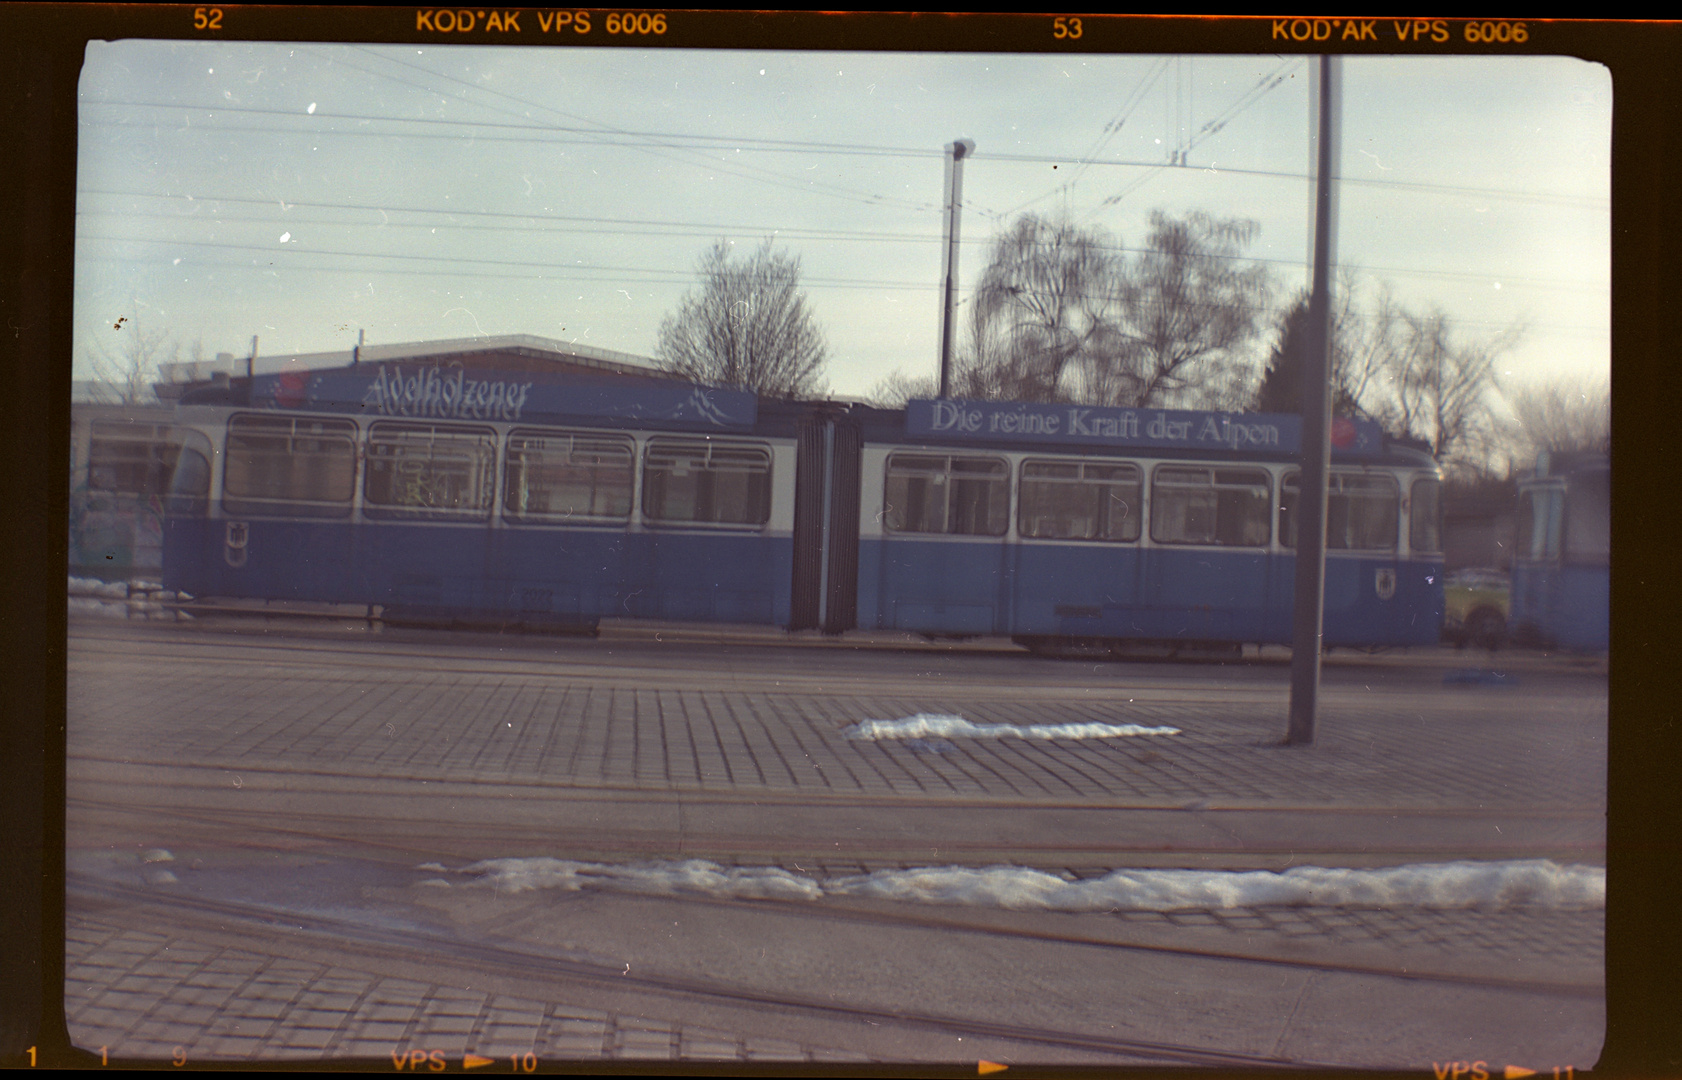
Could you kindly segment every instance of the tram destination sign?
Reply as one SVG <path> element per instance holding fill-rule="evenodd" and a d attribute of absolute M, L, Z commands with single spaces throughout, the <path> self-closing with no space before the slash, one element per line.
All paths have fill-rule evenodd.
<path fill-rule="evenodd" d="M 435 365 L 380 363 L 319 371 L 297 370 L 257 376 L 252 385 L 252 404 L 259 407 L 356 413 L 370 417 L 462 421 L 532 422 L 544 417 L 596 417 L 638 421 L 659 421 L 737 429 L 751 429 L 757 420 L 757 398 L 749 393 L 677 382 L 628 383 L 531 377 L 527 374 Z"/>
<path fill-rule="evenodd" d="M 1123 449 L 1205 450 L 1295 455 L 1301 450 L 1301 417 L 1291 414 L 1262 414 L 1054 404 L 1038 404 L 942 399 L 909 401 L 906 409 L 907 436 L 995 442 L 1056 443 Z M 1332 448 L 1342 452 L 1375 453 L 1383 449 L 1383 431 L 1374 421 L 1338 418 L 1332 423 Z"/>

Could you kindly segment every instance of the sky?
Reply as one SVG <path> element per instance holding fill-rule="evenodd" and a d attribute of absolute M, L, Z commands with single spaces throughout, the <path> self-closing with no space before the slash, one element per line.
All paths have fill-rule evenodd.
<path fill-rule="evenodd" d="M 182 351 L 278 354 L 349 349 L 363 332 L 369 345 L 522 333 L 652 357 L 660 323 L 694 284 L 699 256 L 720 238 L 746 253 L 768 239 L 801 260 L 803 286 L 829 345 L 828 385 L 837 397 L 863 397 L 887 375 L 932 376 L 937 369 L 944 145 L 966 137 L 977 147 L 963 168 L 960 304 L 986 268 L 988 242 L 1024 211 L 1069 218 L 1136 252 L 1153 211 L 1253 219 L 1260 227 L 1249 253 L 1276 274 L 1273 320 L 1307 284 L 1310 211 L 1309 59 L 1302 57 L 850 53 L 135 41 L 89 43 L 80 83 L 74 378 L 93 378 L 92 356 L 120 353 L 125 332 L 165 333 Z M 1352 57 L 1345 60 L 1338 263 L 1356 268 L 1367 300 L 1385 285 L 1409 308 L 1444 311 L 1467 340 L 1519 333 L 1496 370 L 1504 386 L 1609 378 L 1611 77 L 1605 67 L 1568 57 Z"/>

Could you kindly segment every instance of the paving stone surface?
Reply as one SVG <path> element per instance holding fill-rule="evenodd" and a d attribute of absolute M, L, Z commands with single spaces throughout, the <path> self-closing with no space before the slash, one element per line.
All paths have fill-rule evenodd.
<path fill-rule="evenodd" d="M 498 672 L 361 663 L 335 667 L 328 648 L 257 666 L 126 664 L 72 647 L 68 695 L 71 754 L 130 759 L 139 746 L 148 761 L 310 769 L 379 777 L 689 790 L 1008 799 L 1270 802 L 1396 806 L 1605 806 L 1606 699 L 1554 698 L 1500 687 L 1438 688 L 1435 694 L 1324 707 L 1314 747 L 1281 753 L 1282 715 L 1277 694 L 1178 702 L 1103 694 L 1088 702 L 941 689 L 922 696 L 857 693 L 852 687 L 821 693 L 648 688 L 639 672 L 605 670 L 582 679 L 520 664 Z M 842 733 L 860 720 L 902 718 L 920 713 L 954 714 L 980 724 L 1126 723 L 1177 728 L 1179 734 L 1107 739 L 853 740 Z"/>
<path fill-rule="evenodd" d="M 839 1048 L 810 1046 L 588 1008 L 580 1004 L 471 993 L 453 987 L 250 950 L 197 946 L 187 935 L 125 928 L 115 919 L 72 912 L 67 927 L 65 1010 L 73 1045 L 117 1059 L 162 1059 L 180 1053 L 195 1061 L 313 1060 L 325 1057 L 387 1060 L 395 1047 L 423 1047 L 457 1063 L 467 1053 L 501 1060 L 531 1054 L 544 1061 L 577 1060 L 863 1062 L 867 1056 Z"/>
<path fill-rule="evenodd" d="M 1431 689 L 1329 708 L 1313 748 L 1282 753 L 1278 701 L 1215 692 L 1185 700 L 1111 692 L 1086 701 L 1067 694 L 945 687 L 928 693 L 883 691 L 840 679 L 833 688 L 718 688 L 659 685 L 640 669 L 556 672 L 537 662 L 430 664 L 375 655 L 337 663 L 332 642 L 167 663 L 72 634 L 67 688 L 70 758 L 322 773 L 338 776 L 644 790 L 1012 802 L 1271 805 L 1414 809 L 1464 808 L 1605 810 L 1607 701 L 1603 695 L 1510 694 L 1506 688 Z M 385 1059 L 396 1046 L 505 1059 L 845 1063 L 867 1059 L 844 1048 L 787 1042 L 595 1008 L 591 1001 L 518 998 L 366 970 L 319 955 L 290 955 L 141 926 L 71 902 L 66 933 L 65 1011 L 75 1045 L 121 1057 L 166 1059 L 183 1047 L 194 1060 Z M 1236 942 L 1259 936 L 1479 955 L 1494 969 L 1599 956 L 1604 945 L 1601 912 L 1452 912 L 1261 907 L 1237 910 L 1115 913 L 1117 921 Z M 963 739 L 855 741 L 842 733 L 858 721 L 947 712 L 981 724 L 1131 723 L 1179 728 L 1178 735 L 1091 740 Z M 844 861 L 800 869 L 828 877 L 878 870 L 881 864 Z M 1104 871 L 1084 865 L 1064 872 L 1071 879 Z"/>

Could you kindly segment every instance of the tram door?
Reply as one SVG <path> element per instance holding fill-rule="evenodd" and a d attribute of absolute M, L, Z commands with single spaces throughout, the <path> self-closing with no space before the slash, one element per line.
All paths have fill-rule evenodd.
<path fill-rule="evenodd" d="M 824 498 L 828 471 L 828 426 L 820 415 L 809 415 L 801 422 L 797 446 L 795 504 L 792 536 L 793 560 L 789 630 L 817 629 L 821 621 L 825 514 Z"/>
<path fill-rule="evenodd" d="M 1523 488 L 1520 492 L 1517 519 L 1517 547 L 1513 570 L 1510 620 L 1517 628 L 1538 630 L 1545 635 L 1548 629 L 1558 625 L 1562 615 L 1562 594 L 1563 576 L 1560 572 L 1565 492 L 1563 481 L 1554 480 Z"/>
<path fill-rule="evenodd" d="M 1008 632 L 1010 612 L 1005 538 L 1010 517 L 1010 468 L 1006 459 L 986 454 L 895 451 L 886 460 L 877 595 L 879 626 L 928 634 L 978 635 Z"/>
<path fill-rule="evenodd" d="M 1019 634 L 1081 637 L 1126 637 L 1140 633 L 1137 617 L 1143 508 L 1141 467 L 1133 462 L 1030 458 L 1021 462 L 1017 498 L 1017 544 L 1013 545 L 1014 630 Z"/>
<path fill-rule="evenodd" d="M 801 422 L 797 452 L 790 617 L 790 630 L 821 629 L 828 634 L 838 634 L 857 627 L 862 429 L 857 421 L 848 417 L 812 413 Z"/>
<path fill-rule="evenodd" d="M 1271 477 L 1262 468 L 1175 464 L 1157 466 L 1151 476 L 1150 529 L 1152 548 L 1148 549 L 1144 574 L 1147 616 L 1158 637 L 1237 641 L 1262 640 L 1267 631 L 1267 604 L 1271 563 L 1267 549 L 1271 536 Z"/>
<path fill-rule="evenodd" d="M 830 428 L 830 486 L 822 625 L 825 633 L 838 634 L 858 626 L 859 557 L 860 553 L 860 514 L 863 434 L 857 419 L 839 419 Z"/>

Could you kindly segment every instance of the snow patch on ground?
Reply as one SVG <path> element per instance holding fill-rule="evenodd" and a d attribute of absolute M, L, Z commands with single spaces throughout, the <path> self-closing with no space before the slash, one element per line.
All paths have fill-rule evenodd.
<path fill-rule="evenodd" d="M 95 578 L 69 576 L 68 581 L 68 612 L 112 618 L 139 618 L 186 621 L 192 617 L 174 605 L 193 599 L 186 593 L 163 589 L 155 582 L 138 581 L 126 582 L 108 582 Z"/>
<path fill-rule="evenodd" d="M 1057 911 L 1129 911 L 1214 910 L 1268 906 L 1336 907 L 1341 906 L 1443 909 L 1530 907 L 1573 909 L 1602 907 L 1605 899 L 1604 869 L 1533 861 L 1424 864 L 1366 870 L 1298 866 L 1285 871 L 1118 870 L 1102 877 L 1073 882 L 1029 868 L 1002 866 L 981 869 L 954 867 L 884 871 L 826 882 L 827 894 L 881 898 L 910 902 Z"/>
<path fill-rule="evenodd" d="M 1420 864 L 1377 869 L 1296 867 L 1283 871 L 1118 870 L 1101 877 L 1075 881 L 1020 866 L 916 868 L 830 878 L 800 874 L 776 867 L 725 867 L 703 860 L 614 865 L 548 858 L 512 858 L 476 862 L 455 872 L 466 877 L 465 885 L 514 892 L 551 888 L 567 890 L 598 889 L 656 895 L 694 894 L 723 899 L 817 900 L 826 897 L 860 897 L 912 903 L 1070 912 L 1217 910 L 1265 906 L 1471 909 L 1538 908 L 1576 910 L 1605 907 L 1605 868 L 1538 860 Z"/>
<path fill-rule="evenodd" d="M 724 867 L 702 860 L 629 864 L 601 864 L 549 858 L 519 858 L 482 861 L 461 869 L 461 873 L 478 875 L 473 884 L 486 885 L 501 891 L 518 892 L 543 888 L 557 888 L 569 891 L 596 888 L 660 895 L 689 893 L 731 898 L 754 899 L 816 900 L 823 895 L 821 886 L 813 879 L 775 867 Z"/>
<path fill-rule="evenodd" d="M 71 576 L 68 579 L 68 593 L 73 596 L 96 597 L 119 600 L 127 600 L 130 591 L 129 582 L 107 582 L 100 579 Z"/>
<path fill-rule="evenodd" d="M 854 740 L 911 739 L 937 737 L 999 738 L 1008 737 L 1040 740 L 1114 738 L 1148 735 L 1176 735 L 1181 731 L 1172 727 L 1149 727 L 1133 724 L 1118 725 L 1094 722 L 1059 724 L 1016 725 L 1012 724 L 977 724 L 955 715 L 920 713 L 900 720 L 864 720 L 843 730 L 843 737 Z"/>

